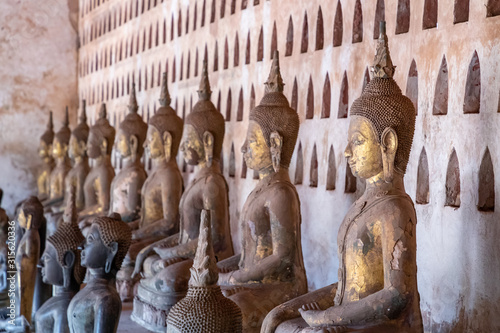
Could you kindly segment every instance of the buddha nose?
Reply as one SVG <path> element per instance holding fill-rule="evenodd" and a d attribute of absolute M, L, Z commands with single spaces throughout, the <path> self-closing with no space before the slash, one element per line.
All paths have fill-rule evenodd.
<path fill-rule="evenodd" d="M 347 158 L 353 157 L 352 156 L 352 152 L 350 148 L 349 144 L 348 144 L 345 149 L 344 152 L 344 157 Z"/>
<path fill-rule="evenodd" d="M 241 153 L 245 154 L 247 151 L 247 142 L 245 141 L 241 147 Z"/>
<path fill-rule="evenodd" d="M 184 152 L 185 150 L 185 142 L 183 142 L 181 143 L 179 148 L 181 152 Z"/>

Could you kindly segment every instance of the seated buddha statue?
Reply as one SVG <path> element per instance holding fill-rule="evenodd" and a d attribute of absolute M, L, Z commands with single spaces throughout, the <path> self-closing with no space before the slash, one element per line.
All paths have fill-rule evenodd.
<path fill-rule="evenodd" d="M 114 178 L 111 184 L 109 209 L 109 213 L 116 212 L 120 214 L 123 221 L 130 222 L 137 219 L 141 205 L 141 190 L 147 175 L 141 162 L 144 149 L 143 145 L 146 137 L 147 129 L 147 125 L 142 118 L 137 112 L 139 108 L 137 104 L 135 90 L 135 84 L 132 84 L 132 90 L 128 106 L 129 112 L 120 124 L 116 138 L 115 147 L 116 152 L 120 155 L 124 162 L 124 166 Z"/>
<path fill-rule="evenodd" d="M 209 210 L 211 219 L 211 229 L 215 255 L 222 260 L 233 255 L 232 243 L 230 234 L 228 200 L 228 186 L 220 170 L 219 157 L 222 149 L 225 127 L 223 116 L 218 112 L 210 100 L 211 92 L 208 77 L 207 64 L 205 60 L 201 77 L 198 101 L 186 119 L 181 147 L 185 161 L 189 164 L 199 166 L 194 178 L 183 194 L 179 204 L 180 232 L 145 247 L 136 258 L 134 275 L 142 271 L 144 278 L 140 281 L 134 303 L 132 319 L 143 326 L 153 331 L 164 332 L 168 313 L 173 305 L 187 293 L 190 271 L 196 251 L 202 210 Z"/>
<path fill-rule="evenodd" d="M 81 253 L 81 265 L 88 269 L 87 285 L 72 298 L 67 311 L 68 322 L 71 333 L 116 333 L 121 313 L 122 304 L 115 286 L 115 277 L 128 250 L 131 240 L 131 231 L 127 224 L 121 220 L 120 214 L 114 213 L 108 217 L 100 216 L 94 218 L 84 242 L 83 249 Z"/>
<path fill-rule="evenodd" d="M 115 175 L 114 169 L 111 164 L 111 159 L 110 157 L 115 136 L 115 129 L 111 126 L 106 118 L 106 105 L 102 103 L 98 119 L 94 125 L 90 128 L 87 144 L 87 156 L 95 161 L 95 165 L 92 167 L 85 180 L 84 185 L 85 208 L 79 213 L 80 227 L 85 235 L 86 231 L 85 229 L 89 227 L 91 222 L 90 218 L 104 213 L 109 211 L 110 193 L 111 183 Z"/>
<path fill-rule="evenodd" d="M 152 161 L 152 170 L 142 188 L 140 218 L 136 221 L 128 224 L 133 229 L 132 236 L 133 240 L 128 253 L 117 276 L 117 288 L 123 301 L 130 300 L 133 296 L 134 285 L 139 280 L 131 278 L 138 252 L 150 244 L 178 232 L 179 226 L 179 204 L 183 189 L 183 179 L 178 167 L 175 157 L 177 154 L 183 127 L 183 121 L 170 106 L 171 101 L 167 86 L 167 76 L 164 72 L 161 94 L 159 101 L 161 106 L 149 122 L 145 146 Z"/>
<path fill-rule="evenodd" d="M 68 126 L 69 125 L 68 114 L 68 108 L 66 107 L 65 117 L 62 128 L 55 134 L 52 146 L 52 155 L 56 162 L 56 167 L 51 171 L 50 179 L 49 198 L 42 202 L 46 210 L 49 209 L 52 211 L 51 207 L 54 206 L 60 205 L 64 202 L 65 186 L 65 178 L 71 168 L 70 161 L 68 155 L 68 148 L 71 132 Z M 50 223 L 55 221 L 52 219 L 48 219 L 47 228 L 47 235 L 50 235 L 54 233 L 57 227 L 57 223 Z"/>
<path fill-rule="evenodd" d="M 409 158 L 415 127 L 415 110 L 411 100 L 404 96 L 393 78 L 395 68 L 390 57 L 384 21 L 382 22 L 374 64 L 371 69 L 373 78 L 356 101 L 351 105 L 347 144 L 344 154 L 354 175 L 366 180 L 366 188 L 363 194 L 349 209 L 340 227 L 337 238 L 339 263 L 338 283 L 307 294 L 276 307 L 267 315 L 261 332 L 400 332 L 423 332 L 417 284 L 416 247 L 416 214 L 412 200 L 405 191 L 403 179 Z"/>
<path fill-rule="evenodd" d="M 24 233 L 17 249 L 15 260 L 15 264 L 17 272 L 16 277 L 16 307 L 18 324 L 31 323 L 33 302 L 34 303 L 35 288 L 37 277 L 37 266 L 40 256 L 41 238 L 39 234 L 39 229 L 45 226 L 45 218 L 43 214 L 43 207 L 38 198 L 33 196 L 25 200 L 20 207 L 17 219 L 18 224 L 24 229 Z"/>
<path fill-rule="evenodd" d="M 225 295 L 235 302 L 241 309 L 243 317 L 243 332 L 259 332 L 265 316 L 276 306 L 307 292 L 307 285 L 301 246 L 301 222 L 300 201 L 295 187 L 290 181 L 288 169 L 296 142 L 300 124 L 297 112 L 290 107 L 287 99 L 282 92 L 284 84 L 280 73 L 278 53 L 276 50 L 269 77 L 266 83 L 265 95 L 258 106 L 251 110 L 249 117 L 249 125 L 245 141 L 241 150 L 248 168 L 258 171 L 259 181 L 254 189 L 249 195 L 243 207 L 240 217 L 241 255 L 219 262 L 220 272 L 219 283 Z"/>
<path fill-rule="evenodd" d="M 80 286 L 85 276 L 85 270 L 80 263 L 80 250 L 78 249 L 83 242 L 84 238 L 78 226 L 75 199 L 75 186 L 67 199 L 67 204 L 64 214 L 63 221 L 52 235 L 47 238 L 45 250 L 41 258 L 40 262 L 42 269 L 43 282 L 54 286 L 54 295 L 41 306 L 36 313 L 34 319 L 36 332 L 51 333 L 58 333 L 69 332 L 67 316 L 67 310 L 70 302 L 74 295 L 80 290 Z"/>
<path fill-rule="evenodd" d="M 38 153 L 43 162 L 38 172 L 37 179 L 38 198 L 41 200 L 45 200 L 48 199 L 50 191 L 50 177 L 52 170 L 54 167 L 54 160 L 52 156 L 52 145 L 54 137 L 52 115 L 52 111 L 50 111 L 49 116 L 49 120 L 46 131 L 43 134 L 40 139 Z"/>

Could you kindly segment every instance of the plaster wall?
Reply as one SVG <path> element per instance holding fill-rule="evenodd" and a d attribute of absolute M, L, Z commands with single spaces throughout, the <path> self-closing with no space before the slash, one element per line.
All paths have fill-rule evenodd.
<path fill-rule="evenodd" d="M 37 153 L 39 138 L 45 130 L 50 109 L 54 112 L 54 132 L 61 127 L 66 105 L 75 112 L 78 103 L 77 90 L 77 75 L 78 41 L 77 34 L 78 2 L 73 0 L 52 0 L 46 1 L 27 0 L 23 1 L 0 1 L 0 129 L 0 187 L 4 192 L 3 206 L 12 218 L 16 204 L 30 195 L 36 194 L 36 179 L 37 169 L 41 163 Z M 76 124 L 76 113 L 70 112 L 70 124 Z"/>
<path fill-rule="evenodd" d="M 422 30 L 422 22 L 429 17 L 423 1 L 361 0 L 362 16 L 354 20 L 356 1 L 243 1 L 221 0 L 121 0 L 80 0 L 79 100 L 86 98 L 91 121 L 95 121 L 100 103 L 106 102 L 112 124 L 118 124 L 126 114 L 129 88 L 134 80 L 138 89 L 137 97 L 143 117 L 147 121 L 158 105 L 161 73 L 167 70 L 173 105 L 183 118 L 196 102 L 202 60 L 207 52 L 213 101 L 227 119 L 223 156 L 224 172 L 230 188 L 231 226 L 235 251 L 240 252 L 238 218 L 246 197 L 257 183 L 250 170 L 242 177 L 242 156 L 240 149 L 245 137 L 253 87 L 257 104 L 262 97 L 270 66 L 274 23 L 286 96 L 292 101 L 294 81 L 297 82 L 297 109 L 302 123 L 297 144 L 302 146 L 304 178 L 297 187 L 302 203 L 302 244 L 309 286 L 312 290 L 337 281 L 337 231 L 348 208 L 364 189 L 360 182 L 355 193 L 345 193 L 346 163 L 343 157 L 349 118 L 337 118 L 344 72 L 348 83 L 348 105 L 361 94 L 366 67 L 371 64 L 375 50 L 374 32 L 377 9 L 383 4 L 393 62 L 398 66 L 395 79 L 405 93 L 411 62 L 415 61 L 418 72 L 418 111 L 415 136 L 405 181 L 407 191 L 415 201 L 419 158 L 423 147 L 427 151 L 429 178 L 429 203 L 417 205 L 418 283 L 426 332 L 494 332 L 500 330 L 500 288 L 499 197 L 495 199 L 496 211 L 478 211 L 479 168 L 487 146 L 490 150 L 494 173 L 499 173 L 500 153 L 497 137 L 500 132 L 499 100 L 500 82 L 500 16 L 486 17 L 486 6 L 495 1 L 470 0 L 468 20 L 454 25 L 455 1 L 440 0 L 438 6 L 437 27 Z M 480 61 L 480 113 L 463 114 L 468 69 L 475 50 Z M 453 149 L 457 152 L 460 174 L 460 207 L 445 207 L 447 165 Z M 448 63 L 448 90 L 447 115 L 433 115 L 433 108 L 438 74 L 444 54 Z M 395 35 L 399 3 L 409 3 L 409 31 Z M 339 2 L 342 8 L 343 32 L 340 46 L 333 46 L 335 13 Z M 326 75 L 331 86 L 330 117 L 322 118 L 324 88 Z M 334 151 L 335 190 L 326 190 L 330 148 Z M 318 187 L 311 187 L 310 171 L 314 144 L 317 146 Z M 321 7 L 325 45 L 318 50 L 318 13 Z M 293 53 L 285 57 L 290 17 L 293 22 Z M 352 43 L 353 25 L 362 20 L 362 42 Z M 289 170 L 293 182 L 297 170 L 297 146 Z M 237 120 L 240 90 L 243 95 L 243 121 Z M 258 62 L 260 31 L 262 35 L 263 60 Z M 194 176 L 188 166 L 183 174 L 186 183 Z M 234 176 L 230 176 L 231 154 L 234 145 Z M 228 69 L 224 69 L 226 39 Z M 497 176 L 493 182 L 498 192 L 500 180 Z M 308 104 L 313 116 L 306 120 Z M 248 38 L 250 62 L 246 64 Z M 237 67 L 234 61 L 236 49 L 239 53 Z M 114 157 L 115 167 L 120 168 L 120 162 Z M 229 90 L 232 95 L 228 112 Z M 306 39 L 305 52 L 300 52 Z M 307 28 L 304 23 L 307 12 Z"/>

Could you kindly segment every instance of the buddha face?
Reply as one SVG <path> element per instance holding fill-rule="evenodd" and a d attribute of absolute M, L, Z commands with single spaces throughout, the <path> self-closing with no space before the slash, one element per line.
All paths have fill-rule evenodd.
<path fill-rule="evenodd" d="M 70 137 L 68 154 L 70 158 L 74 159 L 77 157 L 81 157 L 85 155 L 86 149 L 86 143 L 82 141 L 80 141 L 73 135 Z"/>
<path fill-rule="evenodd" d="M 348 132 L 348 142 L 344 152 L 345 156 L 353 174 L 357 177 L 368 179 L 373 177 L 383 172 L 383 166 L 381 146 L 377 139 L 373 126 L 369 120 L 360 116 L 352 116 L 350 122 Z"/>
<path fill-rule="evenodd" d="M 160 135 L 160 133 L 155 127 L 151 126 L 148 127 L 147 136 L 144 145 L 145 149 L 147 150 L 149 154 L 152 159 L 156 159 L 161 157 L 165 155 L 165 153 L 162 139 Z"/>
<path fill-rule="evenodd" d="M 41 140 L 40 141 L 38 152 L 39 156 L 43 159 L 51 156 L 52 145 L 46 143 L 45 141 Z"/>
<path fill-rule="evenodd" d="M 272 165 L 272 159 L 270 149 L 267 145 L 263 132 L 259 124 L 252 120 L 249 123 L 246 139 L 242 147 L 241 148 L 247 167 L 254 170 L 260 170 L 268 167 Z"/>
<path fill-rule="evenodd" d="M 62 286 L 64 285 L 64 279 L 63 270 L 58 260 L 57 252 L 54 246 L 49 242 L 47 242 L 45 250 L 42 256 L 40 261 L 41 265 L 41 270 L 42 278 L 44 283 L 53 285 Z"/>
<path fill-rule="evenodd" d="M 106 262 L 110 249 L 103 243 L 98 226 L 96 224 L 92 224 L 87 235 L 83 248 L 81 252 L 81 266 L 89 268 L 101 268 L 105 267 Z"/>
<path fill-rule="evenodd" d="M 182 142 L 180 146 L 180 149 L 183 153 L 184 160 L 191 165 L 197 165 L 204 160 L 205 156 L 205 152 L 203 143 L 198 134 L 192 125 L 186 124 L 188 125 L 184 125 L 184 129 L 183 133 Z"/>
<path fill-rule="evenodd" d="M 87 153 L 90 158 L 95 159 L 101 156 L 101 149 L 100 144 L 101 146 L 101 141 L 95 133 L 91 131 L 89 134 L 87 145 Z"/>
<path fill-rule="evenodd" d="M 126 135 L 122 130 L 119 130 L 115 142 L 115 148 L 120 155 L 124 158 L 129 157 L 131 154 L 131 149 L 129 140 Z"/>
<path fill-rule="evenodd" d="M 60 158 L 65 156 L 67 151 L 67 145 L 59 141 L 58 137 L 54 138 L 52 150 L 52 156 L 55 158 Z"/>

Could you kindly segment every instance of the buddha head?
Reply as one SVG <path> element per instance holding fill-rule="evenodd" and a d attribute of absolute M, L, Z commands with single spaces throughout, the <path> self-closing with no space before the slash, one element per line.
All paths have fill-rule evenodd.
<path fill-rule="evenodd" d="M 256 170 L 261 170 L 272 166 L 276 172 L 282 167 L 288 169 L 296 142 L 298 134 L 300 122 L 297 112 L 290 107 L 287 99 L 283 93 L 284 84 L 280 72 L 278 51 L 275 51 L 273 62 L 268 80 L 265 84 L 266 85 L 265 94 L 258 106 L 251 110 L 249 117 L 250 121 L 245 142 L 242 147 L 242 152 L 244 156 L 247 167 Z"/>
<path fill-rule="evenodd" d="M 206 58 L 204 61 L 199 91 L 198 89 L 199 100 L 194 106 L 192 111 L 186 118 L 181 146 L 180 148 L 183 153 L 185 161 L 191 165 L 197 165 L 204 161 L 209 168 L 212 164 L 212 160 L 218 160 L 222 149 L 225 129 L 225 124 L 223 116 L 217 110 L 210 100 L 211 92 L 208 76 L 207 63 Z"/>
<path fill-rule="evenodd" d="M 147 129 L 147 125 L 142 118 L 137 112 L 138 108 L 135 91 L 135 84 L 132 84 L 132 93 L 131 93 L 128 107 L 129 111 L 124 120 L 120 123 L 116 139 L 116 148 L 120 155 L 124 158 L 130 157 L 133 161 L 140 159 L 143 153 L 143 145 L 146 138 Z"/>
<path fill-rule="evenodd" d="M 104 216 L 95 218 L 89 230 L 85 240 L 84 247 L 81 253 L 81 262 L 82 266 L 92 269 L 104 269 L 104 273 L 109 273 L 116 274 L 120 268 L 130 246 L 132 234 L 130 227 L 121 219 L 120 215 L 116 213 L 112 213 L 109 217 Z"/>
<path fill-rule="evenodd" d="M 51 158 L 52 156 L 51 151 L 52 153 L 52 145 L 54 137 L 53 126 L 53 120 L 52 111 L 50 111 L 49 114 L 49 119 L 46 130 L 41 137 L 40 140 L 38 151 L 39 155 L 42 159 Z"/>
<path fill-rule="evenodd" d="M 55 159 L 60 158 L 67 156 L 69 141 L 70 141 L 71 131 L 69 127 L 69 122 L 68 107 L 66 107 L 65 113 L 65 117 L 63 123 L 63 125 L 59 131 L 55 135 L 52 146 L 52 155 Z"/>
<path fill-rule="evenodd" d="M 385 22 L 381 22 L 379 39 L 374 64 L 371 69 L 372 73 L 372 79 L 363 92 L 360 98 L 354 101 L 351 107 L 350 114 L 351 118 L 348 133 L 348 143 L 344 153 L 354 175 L 364 179 L 369 179 L 378 175 L 386 182 L 392 182 L 395 172 L 403 177 L 407 166 L 415 128 L 415 109 L 410 99 L 404 96 L 393 78 L 395 68 L 391 60 L 388 47 L 388 41 L 385 31 Z"/>
<path fill-rule="evenodd" d="M 150 120 L 145 145 L 149 152 L 151 159 L 165 158 L 167 162 L 174 156 L 174 158 L 177 154 L 183 130 L 183 121 L 170 106 L 171 100 L 167 85 L 167 73 L 163 73 L 163 77 L 161 93 L 159 101 L 161 106 Z"/>
<path fill-rule="evenodd" d="M 42 276 L 45 283 L 69 288 L 71 284 L 78 286 L 83 282 L 86 270 L 81 265 L 79 247 L 85 239 L 78 226 L 75 203 L 75 188 L 72 187 L 69 198 L 63 217 L 63 221 L 58 227 L 55 233 L 47 238 L 45 250 L 41 258 Z"/>
<path fill-rule="evenodd" d="M 90 158 L 94 159 L 98 158 L 102 156 L 109 156 L 112 150 L 112 146 L 115 138 L 115 129 L 111 126 L 106 118 L 106 105 L 103 103 L 100 110 L 98 119 L 94 125 L 90 128 L 89 135 L 87 143 L 87 153 Z"/>
<path fill-rule="evenodd" d="M 69 149 L 68 153 L 70 158 L 74 159 L 78 157 L 85 157 L 86 153 L 87 142 L 89 134 L 89 127 L 87 123 L 86 108 L 86 102 L 87 101 L 83 100 L 82 107 L 82 112 L 79 118 L 79 122 L 77 126 L 72 131 L 69 143 Z"/>
<path fill-rule="evenodd" d="M 17 220 L 20 226 L 25 229 L 28 230 L 32 229 L 37 230 L 44 224 L 45 218 L 43 214 L 44 210 L 43 206 L 37 197 L 31 196 L 23 202 L 19 211 L 17 218 Z"/>

